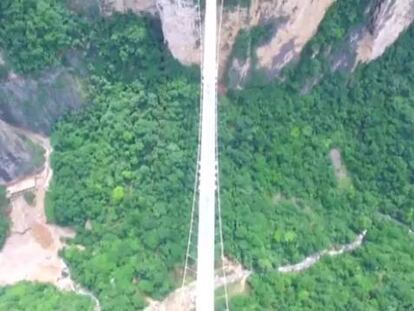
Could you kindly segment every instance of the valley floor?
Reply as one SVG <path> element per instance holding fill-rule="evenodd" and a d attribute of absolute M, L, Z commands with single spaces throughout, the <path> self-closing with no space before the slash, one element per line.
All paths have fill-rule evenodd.
<path fill-rule="evenodd" d="M 59 255 L 59 251 L 65 247 L 65 240 L 74 238 L 75 234 L 74 230 L 47 223 L 45 212 L 45 197 L 53 175 L 53 171 L 50 164 L 50 156 L 53 150 L 51 146 L 49 138 L 15 127 L 16 132 L 26 137 L 42 147 L 45 152 L 45 162 L 41 171 L 35 174 L 7 184 L 7 194 L 11 203 L 11 226 L 10 233 L 0 253 L 0 286 L 13 285 L 22 281 L 49 283 L 64 291 L 73 291 L 79 294 L 88 296 L 95 301 L 96 310 L 100 310 L 98 300 L 90 293 L 75 283 L 71 278 L 68 267 Z M 33 202 L 27 199 L 27 193 L 33 194 Z"/>

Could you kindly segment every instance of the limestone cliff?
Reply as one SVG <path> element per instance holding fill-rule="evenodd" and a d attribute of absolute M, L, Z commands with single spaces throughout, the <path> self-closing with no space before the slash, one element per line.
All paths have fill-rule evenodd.
<path fill-rule="evenodd" d="M 414 16 L 414 0 L 375 0 L 373 3 L 366 27 L 362 36 L 358 43 L 357 54 L 357 61 L 362 62 L 369 62 L 381 56 L 387 48 L 394 43 L 402 32 L 413 22 Z"/>
<path fill-rule="evenodd" d="M 146 13 L 156 14 L 156 0 L 102 0 L 102 10 L 105 15 L 110 15 L 113 11 L 120 12 L 124 13 L 130 10 L 136 13 L 148 12 Z"/>
<path fill-rule="evenodd" d="M 37 132 L 47 134 L 50 130 L 54 122 L 70 110 L 78 109 L 83 103 L 81 87 L 77 79 L 64 68 L 58 68 L 45 71 L 41 73 L 35 78 L 17 76 L 13 73 L 9 73 L 8 78 L 0 82 L 0 119 L 12 124 Z"/>
<path fill-rule="evenodd" d="M 0 184 L 8 182 L 32 173 L 43 163 L 42 149 L 27 139 L 7 123 L 39 133 L 48 134 L 56 120 L 57 120 L 70 110 L 78 109 L 84 103 L 80 84 L 75 76 L 63 67 L 47 70 L 30 77 L 18 76 L 9 69 L 0 54 Z"/>
<path fill-rule="evenodd" d="M 182 63 L 186 65 L 196 64 L 200 62 L 200 25 L 198 11 L 192 0 L 182 0 L 177 2 L 176 0 L 156 0 L 156 6 L 162 23 L 162 28 L 165 40 L 172 54 Z"/>
<path fill-rule="evenodd" d="M 0 120 L 0 184 L 3 184 L 15 179 L 29 174 L 42 165 L 43 160 L 42 148 L 40 148 L 23 136 L 18 134 L 11 126 Z"/>
<path fill-rule="evenodd" d="M 257 47 L 254 51 L 258 66 L 271 76 L 277 75 L 283 67 L 291 61 L 298 58 L 303 48 L 316 32 L 326 12 L 336 0 L 251 0 L 249 7 L 238 7 L 226 8 L 223 17 L 220 50 L 220 70 L 242 68 L 244 76 L 250 65 L 250 61 L 230 60 L 230 66 L 227 66 L 236 39 L 241 30 L 265 24 L 273 24 L 273 34 L 267 41 Z M 183 64 L 197 64 L 200 60 L 199 18 L 194 0 L 101 0 L 106 12 L 118 11 L 123 12 L 130 10 L 136 13 L 145 13 L 157 14 L 161 20 L 165 40 L 172 54 Z M 353 37 L 349 45 L 356 55 L 356 62 L 368 62 L 380 56 L 413 21 L 413 0 L 372 0 L 366 12 L 366 23 L 362 31 Z"/>
<path fill-rule="evenodd" d="M 263 23 L 274 23 L 276 30 L 273 37 L 265 44 L 259 47 L 256 52 L 259 65 L 269 72 L 278 71 L 291 60 L 298 56 L 303 47 L 314 34 L 326 11 L 334 0 L 290 0 L 286 1 L 274 0 L 253 0 L 248 8 L 237 7 L 224 10 L 220 46 L 220 68 L 223 70 L 230 55 L 237 36 L 241 30 L 259 25 Z M 139 1 L 103 0 L 103 5 L 107 12 L 112 10 L 122 12 L 129 10 L 137 13 L 148 12 L 153 13 L 154 5 L 157 9 L 157 13 L 161 20 L 165 40 L 172 54 L 183 64 L 197 64 L 200 60 L 200 54 L 199 17 L 197 9 L 192 0 L 143 0 Z"/>

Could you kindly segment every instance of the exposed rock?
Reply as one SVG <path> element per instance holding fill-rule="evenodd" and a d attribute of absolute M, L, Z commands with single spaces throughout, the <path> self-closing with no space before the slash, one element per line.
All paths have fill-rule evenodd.
<path fill-rule="evenodd" d="M 314 34 L 326 11 L 335 0 L 289 0 L 285 1 L 275 0 L 252 0 L 249 8 L 238 7 L 227 10 L 223 13 L 223 18 L 220 45 L 220 71 L 223 72 L 237 37 L 241 29 L 245 29 L 266 23 L 272 22 L 280 26 L 269 42 L 257 48 L 256 52 L 259 65 L 268 72 L 272 73 L 277 72 L 290 61 L 299 55 L 304 46 Z M 184 64 L 199 64 L 200 58 L 199 15 L 193 0 L 161 0 L 129 1 L 103 0 L 107 12 L 115 11 L 124 12 L 129 9 L 137 13 L 148 12 L 153 13 L 153 5 L 156 1 L 157 10 L 161 20 L 164 37 L 174 57 Z"/>
<path fill-rule="evenodd" d="M 41 161 L 36 161 L 36 159 L 42 159 L 42 150 L 33 143 L 23 136 L 17 134 L 13 128 L 4 122 L 0 120 L 0 184 L 3 184 L 31 173 L 42 165 Z"/>
<path fill-rule="evenodd" d="M 85 16 L 90 17 L 95 17 L 100 16 L 102 10 L 101 7 L 101 1 L 99 0 L 66 0 L 67 7 L 74 11 Z"/>
<path fill-rule="evenodd" d="M 343 70 L 349 72 L 356 68 L 357 60 L 357 52 L 358 46 L 360 41 L 363 37 L 366 29 L 364 25 L 358 25 L 350 29 L 345 39 L 343 44 L 341 44 L 341 48 L 334 50 L 330 49 L 326 56 L 329 59 L 331 71 L 334 72 L 338 70 Z"/>
<path fill-rule="evenodd" d="M 0 83 L 0 118 L 11 124 L 41 133 L 48 133 L 55 121 L 69 111 L 81 107 L 83 103 L 83 99 L 81 85 L 78 79 L 69 73 L 66 69 L 59 68 L 46 71 L 42 73 L 37 77 L 29 78 L 24 78 L 13 74 L 9 74 L 9 78 L 5 81 Z"/>
<path fill-rule="evenodd" d="M 224 12 L 220 46 L 220 69 L 224 69 L 240 30 L 266 24 L 273 24 L 274 32 L 269 40 L 256 48 L 254 52 L 259 66 L 271 75 L 275 75 L 288 63 L 298 57 L 304 46 L 312 37 L 315 33 L 327 10 L 335 0 L 290 0 L 286 1 L 270 0 L 252 0 L 249 8 L 237 8 L 230 10 Z M 246 71 L 244 66 L 241 70 Z"/>
<path fill-rule="evenodd" d="M 0 82 L 0 183 L 5 183 L 34 172 L 43 163 L 43 150 L 19 133 L 17 129 L 6 124 L 3 120 L 8 123 L 42 133 L 48 133 L 56 120 L 63 116 L 67 111 L 79 108 L 83 103 L 81 87 L 77 79 L 65 69 L 61 68 L 43 72 L 38 77 L 26 78 L 18 76 L 12 71 L 6 74 L 6 79 Z"/>
<path fill-rule="evenodd" d="M 369 22 L 366 27 L 361 38 L 358 43 L 357 54 L 357 62 L 369 62 L 381 56 L 387 48 L 395 42 L 403 31 L 407 29 L 414 19 L 414 0 L 375 0 Z"/>
<path fill-rule="evenodd" d="M 224 69 L 240 30 L 245 29 L 250 29 L 257 26 L 272 25 L 273 32 L 267 41 L 254 48 L 254 55 L 261 70 L 267 73 L 269 77 L 278 75 L 281 69 L 291 61 L 297 59 L 305 45 L 312 37 L 315 33 L 327 10 L 335 0 L 317 0 L 319 1 L 307 0 L 303 1 L 297 0 L 282 1 L 272 0 L 258 1 L 260 0 L 253 0 L 249 8 L 238 8 L 233 11 L 227 11 L 224 15 L 221 50 L 220 51 L 220 68 Z M 233 78 L 238 76 L 243 78 L 236 84 L 236 87 L 242 87 L 245 74 L 246 71 L 250 70 L 251 62 L 246 63 L 242 66 L 238 66 L 240 72 L 237 73 L 237 65 L 241 61 L 230 60 L 232 64 L 230 68 Z M 249 50 L 247 56 L 252 56 Z M 253 48 L 249 45 L 249 49 Z"/>
<path fill-rule="evenodd" d="M 179 1 L 173 0 L 157 0 L 157 9 L 161 20 L 162 28 L 165 40 L 173 56 L 186 65 L 196 64 L 200 63 L 200 25 L 198 9 L 194 4 L 192 0 L 183 0 Z"/>
<path fill-rule="evenodd" d="M 335 148 L 334 148 L 329 153 L 332 164 L 334 168 L 335 175 L 337 179 L 337 180 L 341 180 L 347 177 L 347 172 L 342 160 L 341 154 L 339 150 Z"/>
<path fill-rule="evenodd" d="M 240 8 L 240 7 L 233 10 L 225 11 L 223 14 L 222 28 L 220 36 L 219 64 L 220 75 L 222 75 L 232 51 L 233 47 L 240 32 L 243 29 L 249 28 L 250 23 L 249 18 L 249 12 L 247 8 Z M 242 77 L 242 73 L 238 73 L 234 70 L 238 68 L 233 66 L 234 74 Z M 250 56 L 251 51 L 246 51 L 246 56 Z M 237 64 L 243 62 L 242 60 L 237 60 Z M 250 49 L 252 47 L 249 45 Z"/>
<path fill-rule="evenodd" d="M 102 4 L 102 10 L 104 15 L 111 15 L 113 11 L 124 13 L 131 11 L 135 13 L 141 13 L 146 12 L 151 14 L 155 14 L 157 10 L 156 5 L 156 0 L 101 0 Z"/>
<path fill-rule="evenodd" d="M 331 149 L 329 154 L 334 171 L 338 186 L 340 188 L 344 190 L 349 189 L 353 189 L 352 179 L 351 178 L 348 174 L 345 163 L 344 162 L 342 158 L 341 153 L 339 149 L 334 148 L 332 149 Z"/>
<path fill-rule="evenodd" d="M 92 230 L 92 223 L 90 219 L 88 219 L 85 223 L 85 230 L 90 231 Z"/>
<path fill-rule="evenodd" d="M 199 33 L 200 27 L 198 10 L 195 4 L 192 0 L 101 0 L 103 9 L 104 15 L 111 15 L 113 11 L 124 13 L 128 11 L 131 11 L 137 14 L 149 13 L 160 17 L 164 38 L 173 56 L 183 64 L 188 65 L 200 63 L 200 38 Z"/>
<path fill-rule="evenodd" d="M 75 238 L 75 232 L 71 229 L 48 224 L 45 212 L 45 196 L 50 184 L 53 173 L 50 162 L 50 156 L 53 151 L 49 139 L 37 134 L 20 129 L 15 129 L 16 132 L 37 144 L 44 150 L 44 158 L 43 169 L 36 174 L 25 178 L 7 186 L 7 193 L 12 205 L 10 217 L 12 225 L 10 233 L 4 245 L 0 250 L 0 286 L 12 285 L 22 281 L 28 281 L 52 284 L 61 290 L 72 291 L 80 295 L 88 296 L 94 303 L 94 311 L 101 311 L 99 300 L 89 291 L 73 281 L 68 267 L 59 255 L 59 251 L 65 247 L 65 240 Z M 34 192 L 36 199 L 36 206 L 30 206 L 24 198 L 24 189 L 34 180 Z"/>
<path fill-rule="evenodd" d="M 286 21 L 279 26 L 275 35 L 268 44 L 258 47 L 257 52 L 258 62 L 260 66 L 273 73 L 277 73 L 290 61 L 297 58 L 305 45 L 314 35 L 328 8 L 333 4 L 334 0 L 292 0 L 290 1 L 253 1 L 253 6 L 254 12 L 260 12 L 260 16 L 252 20 L 258 23 L 265 18 L 284 18 Z"/>
<path fill-rule="evenodd" d="M 233 89 L 241 89 L 245 82 L 251 68 L 251 59 L 249 56 L 247 59 L 243 61 L 237 58 L 236 58 L 232 60 L 232 64 L 229 70 L 228 77 L 229 75 L 229 87 Z"/>
<path fill-rule="evenodd" d="M 275 30 L 271 38 L 263 44 L 255 48 L 253 52 L 259 67 L 271 76 L 277 75 L 284 66 L 293 60 L 298 58 L 304 46 L 314 35 L 328 8 L 333 4 L 334 0 L 251 0 L 249 7 L 234 7 L 230 9 L 224 9 L 222 26 L 219 61 L 221 77 L 226 68 L 235 42 L 240 30 L 250 28 L 267 23 L 273 23 Z M 332 57 L 332 65 L 333 71 L 340 68 L 353 69 L 358 62 L 368 62 L 377 58 L 385 51 L 412 22 L 414 18 L 414 0 L 373 0 L 367 11 L 367 21 L 365 26 L 351 29 L 349 33 L 346 52 L 340 52 Z M 185 65 L 200 63 L 199 14 L 193 0 L 102 0 L 105 11 L 109 14 L 113 11 L 125 12 L 131 10 L 136 13 L 147 12 L 160 15 L 164 37 L 173 56 Z M 241 60 L 230 60 L 230 67 L 235 75 L 242 77 L 248 66 Z M 237 68 L 243 72 L 237 73 Z"/>

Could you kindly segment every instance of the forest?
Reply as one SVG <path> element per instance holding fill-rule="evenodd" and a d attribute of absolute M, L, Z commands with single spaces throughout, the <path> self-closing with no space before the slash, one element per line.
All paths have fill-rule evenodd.
<path fill-rule="evenodd" d="M 231 298 L 231 310 L 414 310 L 413 238 L 407 228 L 414 229 L 414 193 L 413 184 L 414 146 L 413 90 L 414 74 L 414 29 L 410 28 L 382 58 L 368 65 L 359 66 L 355 72 L 330 72 L 328 62 L 320 54 L 314 59 L 309 51 L 326 48 L 330 45 L 340 49 L 350 24 L 357 24 L 361 17 L 357 12 L 364 1 L 338 1 L 330 10 L 318 33 L 305 50 L 301 61 L 284 72 L 287 78 L 283 81 L 251 80 L 243 90 L 231 90 L 220 98 L 220 161 L 221 195 L 226 255 L 253 271 L 246 293 Z M 77 235 L 63 254 L 75 280 L 96 294 L 104 310 L 139 310 L 145 306 L 147 297 L 161 299 L 181 284 L 180 273 L 183 266 L 194 179 L 198 122 L 199 77 L 196 68 L 182 68 L 164 47 L 157 21 L 147 17 L 114 14 L 111 18 L 89 20 L 68 11 L 60 1 L 1 1 L 0 21 L 8 20 L 8 32 L 0 32 L 0 45 L 7 51 L 26 50 L 8 54 L 17 70 L 34 74 L 40 69 L 64 61 L 63 50 L 70 48 L 83 52 L 88 72 L 86 81 L 89 103 L 86 108 L 65 118 L 56 125 L 52 133 L 54 178 L 47 199 L 47 214 L 50 221 L 76 228 Z M 307 256 L 335 244 L 351 242 L 363 229 L 368 231 L 362 247 L 355 252 L 325 259 L 303 273 L 287 275 L 276 272 L 279 266 L 300 261 Z M 23 284 L 0 291 L 0 305 L 8 306 L 20 296 L 29 297 L 20 302 L 23 306 L 47 295 L 51 306 L 68 298 L 49 287 Z M 33 18 L 33 37 L 22 36 L 21 41 L 12 42 L 6 35 L 19 30 L 19 22 Z M 329 155 L 334 148 L 340 152 L 347 176 L 338 179 Z M 301 91 L 307 80 L 321 73 L 325 77 L 305 94 Z M 90 306 L 83 298 L 78 301 L 77 310 L 89 310 Z M 45 14 L 22 14 L 20 4 L 29 11 L 40 10 Z M 41 34 L 52 29 L 54 36 L 46 40 Z M 56 16 L 38 24 L 39 17 Z M 47 50 L 47 56 L 40 53 L 38 48 Z M 55 28 L 57 20 L 66 21 Z"/>
<path fill-rule="evenodd" d="M 27 310 L 40 311 L 64 311 L 93 310 L 92 303 L 89 298 L 71 293 L 63 293 L 51 286 L 39 284 L 31 284 L 26 282 L 22 282 L 15 286 L 11 287 L 0 288 L 0 310 L 27 311 Z"/>

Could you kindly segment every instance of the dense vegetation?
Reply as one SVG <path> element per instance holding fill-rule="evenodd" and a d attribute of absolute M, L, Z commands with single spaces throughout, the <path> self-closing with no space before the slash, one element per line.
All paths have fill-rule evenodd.
<path fill-rule="evenodd" d="M 231 92 L 220 100 L 220 142 L 223 222 L 227 254 L 254 271 L 247 295 L 232 299 L 233 310 L 385 310 L 414 309 L 413 240 L 406 230 L 414 227 L 413 193 L 414 125 L 412 102 L 413 97 L 414 66 L 410 66 L 413 59 L 414 29 L 410 29 L 380 61 L 360 68 L 352 75 L 341 74 L 331 75 L 324 69 L 325 79 L 307 95 L 299 95 L 306 77 L 313 77 L 311 53 L 305 53 L 302 62 L 287 72 L 288 79 L 283 83 L 262 86 L 252 83 L 243 91 Z M 90 22 L 88 31 L 78 36 L 86 56 L 90 78 L 88 92 L 91 103 L 88 108 L 61 121 L 52 135 L 54 179 L 48 197 L 47 217 L 60 224 L 74 226 L 79 232 L 72 245 L 81 244 L 86 248 L 70 247 L 63 254 L 70 266 L 74 278 L 96 294 L 105 310 L 136 310 L 144 307 L 146 295 L 160 299 L 179 284 L 179 273 L 183 263 L 194 176 L 198 107 L 198 80 L 192 71 L 180 68 L 162 47 L 162 41 L 152 20 L 142 17 L 115 15 L 109 19 Z M 327 258 L 303 274 L 283 275 L 276 271 L 280 265 L 301 260 L 306 256 L 336 243 L 348 243 L 365 228 L 369 231 L 363 245 L 357 252 L 334 258 Z M 320 44 L 322 49 L 344 39 L 344 29 L 361 18 L 355 11 L 364 1 L 340 1 L 329 14 L 313 44 Z M 329 154 L 333 148 L 340 150 L 347 177 L 336 178 Z M 256 29 L 261 38 L 266 37 L 266 30 Z M 30 286 L 20 292 L 39 291 Z M 87 310 L 89 306 L 79 305 L 77 310 Z M 5 296 L 0 293 L 0 307 Z"/>
<path fill-rule="evenodd" d="M 252 295 L 234 302 L 238 309 L 268 309 L 280 304 L 283 309 L 305 307 L 317 310 L 334 298 L 334 293 L 325 292 L 330 288 L 329 277 L 340 278 L 341 271 L 349 271 L 355 266 L 354 277 L 362 281 L 351 286 L 348 279 L 343 280 L 348 296 L 336 302 L 336 309 L 346 309 L 351 306 L 359 310 L 378 305 L 396 305 L 401 297 L 378 282 L 364 284 L 383 271 L 388 271 L 391 283 L 405 271 L 391 259 L 381 258 L 376 266 L 370 266 L 382 251 L 395 244 L 388 235 L 380 236 L 381 230 L 395 231 L 403 246 L 388 251 L 403 258 L 411 240 L 404 238 L 405 232 L 391 227 L 392 223 L 384 224 L 377 219 L 383 212 L 411 227 L 410 174 L 414 147 L 408 135 L 414 125 L 409 117 L 411 92 L 407 87 L 414 78 L 400 60 L 411 60 L 413 36 L 411 32 L 379 62 L 358 70 L 352 77 L 333 76 L 305 97 L 295 91 L 294 81 L 279 86 L 252 87 L 221 99 L 221 114 L 222 196 L 227 252 L 257 273 L 250 283 Z M 196 120 L 195 86 L 188 86 L 188 80 L 170 77 L 153 82 L 129 82 L 130 78 L 121 83 L 99 80 L 92 92 L 95 104 L 90 110 L 68 119 L 57 127 L 54 135 L 56 180 L 50 195 L 49 213 L 58 223 L 78 225 L 79 235 L 76 242 L 87 246 L 83 252 L 73 248 L 66 255 L 78 279 L 97 293 L 108 311 L 122 302 L 125 310 L 141 307 L 144 295 L 162 297 L 176 284 L 173 273 L 182 263 L 184 248 L 182 240 L 185 233 L 193 175 Z M 286 277 L 274 272 L 279 265 L 300 260 L 307 255 L 336 243 L 348 242 L 364 229 L 368 229 L 367 247 L 338 261 L 331 259 L 310 271 L 328 270 L 325 282 L 320 282 L 317 294 L 306 289 L 306 279 Z M 340 150 L 349 175 L 346 180 L 336 180 L 328 154 L 333 147 Z M 272 290 L 281 289 L 305 285 L 304 292 L 294 292 L 281 304 L 279 300 L 265 299 Z M 407 277 L 399 284 L 410 296 L 413 292 L 411 275 L 403 274 Z M 388 295 L 384 301 L 381 294 L 371 298 L 371 290 L 374 285 Z M 92 219 L 92 231 L 82 229 L 87 219 Z M 173 87 L 169 79 L 182 81 L 179 87 Z M 298 305 L 296 299 L 299 293 L 305 302 Z M 309 282 L 313 282 L 319 273 L 309 275 Z M 147 83 L 148 89 L 143 90 L 140 83 Z M 110 67 L 116 60 L 104 64 Z M 403 304 L 410 305 L 410 300 L 404 300 Z"/>
<path fill-rule="evenodd" d="M 27 311 L 27 310 L 36 311 L 77 311 L 81 310 L 86 311 L 93 311 L 93 306 L 91 300 L 87 297 L 77 295 L 73 293 L 62 293 L 57 289 L 50 285 L 44 285 L 28 283 L 24 282 L 12 287 L 6 287 L 0 288 L 0 310 Z"/>
<path fill-rule="evenodd" d="M 0 248 L 1 248 L 4 242 L 9 228 L 9 224 L 7 215 L 6 213 L 9 206 L 9 201 L 6 197 L 6 189 L 4 186 L 0 186 Z"/>
<path fill-rule="evenodd" d="M 373 10 L 373 1 L 367 0 L 356 0 L 352 1 L 337 1 L 332 4 L 326 13 L 317 33 L 304 48 L 298 62 L 293 61 L 285 67 L 280 75 L 293 87 L 297 90 L 303 91 L 309 89 L 326 75 L 332 74 L 333 64 L 342 63 L 338 68 L 350 70 L 353 66 L 356 54 L 351 38 L 356 36 L 370 21 L 364 13 L 369 9 Z M 257 26 L 241 30 L 236 39 L 231 58 L 236 58 L 240 61 L 250 58 L 252 70 L 244 83 L 251 85 L 267 85 L 269 81 L 268 74 L 258 66 L 255 52 L 257 48 L 265 43 L 277 33 L 279 25 L 284 23 L 284 19 L 263 22 Z M 236 76 L 232 69 L 227 71 L 227 84 L 234 89 Z"/>
<path fill-rule="evenodd" d="M 50 192 L 49 216 L 59 223 L 78 227 L 79 233 L 76 241 L 88 248 L 82 252 L 75 249 L 65 252 L 75 276 L 85 285 L 97 291 L 106 309 L 113 311 L 116 305 L 121 310 L 135 310 L 143 306 L 143 294 L 160 297 L 172 289 L 174 282 L 169 273 L 174 270 L 174 265 L 181 263 L 184 249 L 188 207 L 190 203 L 194 173 L 191 160 L 194 156 L 190 146 L 194 146 L 196 137 L 191 135 L 194 131 L 196 112 L 196 89 L 182 79 L 175 79 L 150 90 L 145 90 L 142 84 L 136 82 L 130 85 L 104 83 L 98 86 L 95 95 L 94 106 L 89 110 L 59 125 L 53 136 L 54 149 L 53 165 L 57 174 Z M 85 231 L 83 227 L 87 219 L 91 219 L 92 231 Z M 82 170 L 74 169 L 82 166 Z"/>
<path fill-rule="evenodd" d="M 53 65 L 59 62 L 63 52 L 68 48 L 76 45 L 77 31 L 80 25 L 75 25 L 73 16 L 64 7 L 59 0 L 2 0 L 0 3 L 0 46 L 7 54 L 8 58 L 11 62 L 14 69 L 23 73 L 41 69 L 49 65 Z"/>
<path fill-rule="evenodd" d="M 343 60 L 343 68 L 349 70 L 353 67 L 355 56 L 355 49 L 351 47 L 354 43 L 351 43 L 351 37 L 356 35 L 364 26 L 368 26 L 370 20 L 365 13 L 368 8 L 372 9 L 375 2 L 368 0 L 355 0 L 353 1 L 336 1 L 330 8 L 326 14 L 323 21 L 320 26 L 317 33 L 306 46 L 301 54 L 301 58 L 298 64 L 293 64 L 284 70 L 288 80 L 290 81 L 291 86 L 299 90 L 306 89 L 311 85 L 320 80 L 324 75 L 328 75 L 332 72 L 333 64 L 338 62 L 340 59 Z"/>
<path fill-rule="evenodd" d="M 413 92 L 410 86 L 414 79 L 414 72 L 406 66 L 414 56 L 411 47 L 414 40 L 414 29 L 410 30 L 380 61 L 361 68 L 350 77 L 332 76 L 306 96 L 294 95 L 294 80 L 285 86 L 254 88 L 231 94 L 227 109 L 223 104 L 223 150 L 222 173 L 225 222 L 230 225 L 225 233 L 230 251 L 259 273 L 251 282 L 253 294 L 248 299 L 235 302 L 238 307 L 244 306 L 248 310 L 279 308 L 283 310 L 302 309 L 319 310 L 328 306 L 333 310 L 376 310 L 402 306 L 406 309 L 413 309 L 414 275 L 410 272 L 413 244 L 412 237 L 408 237 L 407 227 L 413 228 L 412 167 L 414 156 L 414 146 L 410 137 L 414 129 L 414 121 L 411 117 Z M 303 276 L 285 277 L 272 271 L 285 260 L 296 262 L 304 256 L 333 243 L 351 239 L 349 230 L 359 233 L 363 228 L 368 229 L 369 234 L 361 250 L 340 260 L 326 260 L 327 266 L 319 265 Z M 349 175 L 347 182 L 335 181 L 329 162 L 328 154 L 331 147 L 340 149 Z M 394 223 L 383 223 L 379 220 L 384 213 L 406 226 L 406 230 L 397 230 Z M 272 289 L 284 295 L 271 295 Z M 227 134 L 232 139 L 226 142 Z"/>
<path fill-rule="evenodd" d="M 351 310 L 361 311 L 370 310 L 412 310 L 414 306 L 413 271 L 414 265 L 413 244 L 413 237 L 407 234 L 407 230 L 385 223 L 378 222 L 375 226 L 371 228 L 362 248 L 352 254 L 346 254 L 333 258 L 327 258 L 304 273 L 282 276 L 274 270 L 264 274 L 255 274 L 250 281 L 250 295 L 236 297 L 232 301 L 231 310 L 240 310 Z"/>
<path fill-rule="evenodd" d="M 113 19 L 102 21 L 91 35 L 91 43 L 88 52 L 92 77 L 89 92 L 94 104 L 84 111 L 71 117 L 57 126 L 52 137 L 55 150 L 52 161 L 56 173 L 54 182 L 50 190 L 48 210 L 49 217 L 61 224 L 76 226 L 79 232 L 77 242 L 87 247 L 81 254 L 75 247 L 65 253 L 75 277 L 98 294 L 105 309 L 140 309 L 144 304 L 144 295 L 162 297 L 173 288 L 175 281 L 171 272 L 181 263 L 185 241 L 188 208 L 192 194 L 196 136 L 197 103 L 198 85 L 192 82 L 193 74 L 189 71 L 185 76 L 161 47 L 162 42 L 156 33 L 149 30 L 150 20 L 129 15 L 123 16 L 117 15 Z M 83 228 L 89 218 L 93 228 L 89 232 Z"/>

